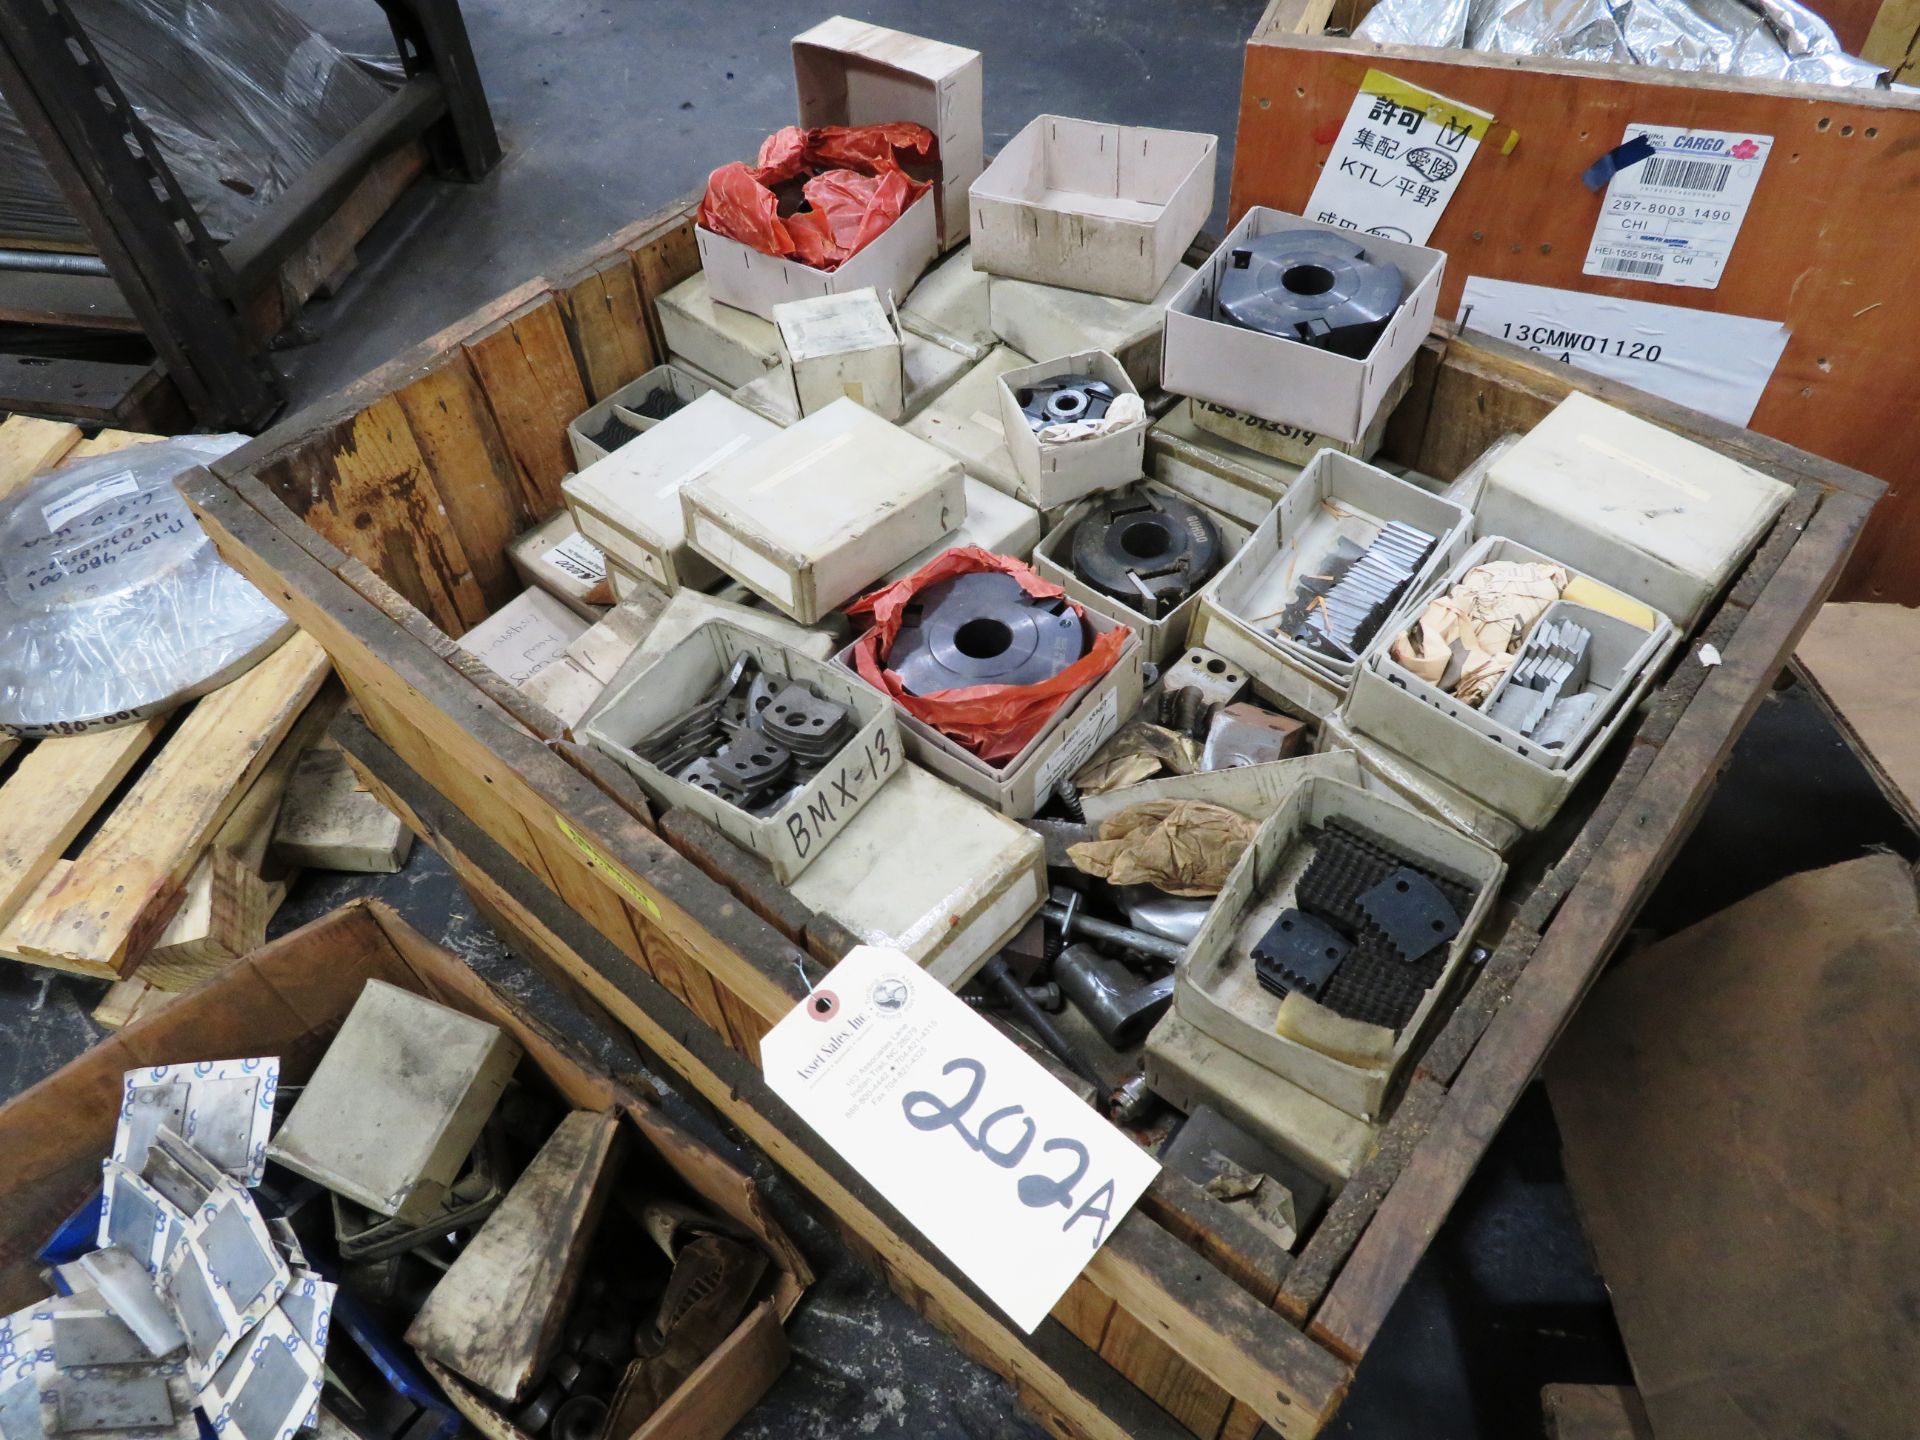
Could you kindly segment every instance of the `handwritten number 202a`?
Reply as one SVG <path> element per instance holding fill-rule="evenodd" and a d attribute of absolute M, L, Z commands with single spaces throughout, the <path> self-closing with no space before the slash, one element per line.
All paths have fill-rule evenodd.
<path fill-rule="evenodd" d="M 958 1056 L 943 1067 L 943 1076 L 963 1072 L 970 1075 L 965 1092 L 951 1103 L 928 1091 L 916 1091 L 903 1096 L 902 1109 L 908 1124 L 927 1133 L 951 1126 L 970 1149 L 998 1167 L 1012 1171 L 1022 1165 L 1037 1138 L 1037 1126 L 1018 1104 L 1001 1107 L 989 1114 L 971 1131 L 964 1121 L 986 1085 L 986 1067 L 976 1059 Z M 1075 1210 L 1073 1192 L 1086 1176 L 1091 1155 L 1081 1142 L 1066 1136 L 1047 1139 L 1040 1147 L 1042 1155 L 1064 1152 L 1074 1158 L 1064 1174 L 1024 1173 L 1019 1179 L 1015 1190 L 1024 1206 L 1041 1210 L 1058 1204 L 1072 1212 L 1062 1228 L 1063 1232 L 1085 1217 L 1098 1223 L 1093 1243 L 1097 1248 L 1110 1221 L 1115 1187 L 1110 1178 Z M 990 1137 L 999 1128 L 1018 1120 L 1017 1139 L 996 1145 Z"/>

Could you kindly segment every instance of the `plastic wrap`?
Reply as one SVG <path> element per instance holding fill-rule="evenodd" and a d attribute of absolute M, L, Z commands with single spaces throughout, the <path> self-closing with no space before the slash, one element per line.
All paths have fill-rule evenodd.
<path fill-rule="evenodd" d="M 877 237 L 931 186 L 910 176 L 906 169 L 937 157 L 937 141 L 930 130 L 908 121 L 857 127 L 786 128 L 767 137 L 753 166 L 735 161 L 712 172 L 696 218 L 702 227 L 770 255 L 788 258 L 822 271 L 832 271 Z"/>
<path fill-rule="evenodd" d="M 270 0 L 71 0 L 74 13 L 145 124 L 203 222 L 216 239 L 230 239 L 383 101 L 385 89 L 301 19 Z M 91 248 L 91 242 L 11 110 L 0 99 L 0 233 L 9 239 Z"/>
<path fill-rule="evenodd" d="M 67 734 L 141 719 L 237 677 L 291 633 L 293 626 L 253 585 L 221 560 L 172 482 L 191 466 L 207 464 L 246 441 L 241 435 L 181 437 L 69 463 L 18 489 L 0 507 L 0 731 L 26 735 Z"/>
<path fill-rule="evenodd" d="M 1885 68 L 1847 55 L 1832 30 L 1817 14 L 1792 0 L 1518 0 L 1381 0 L 1356 29 L 1356 37 L 1376 42 L 1456 48 L 1846 86 L 1885 85 Z"/>
<path fill-rule="evenodd" d="M 848 615 L 872 614 L 876 623 L 853 644 L 855 669 L 867 682 L 891 695 L 903 709 L 996 766 L 1012 759 L 1032 741 L 1074 693 L 1105 675 L 1116 663 L 1131 632 L 1123 625 L 1098 635 L 1082 657 L 1050 679 L 1029 686 L 981 685 L 917 695 L 909 693 L 883 661 L 900 629 L 903 612 L 915 594 L 931 585 L 966 574 L 995 570 L 1012 575 L 1029 595 L 1045 598 L 1064 597 L 1064 589 L 1045 580 L 1022 562 L 972 546 L 947 550 L 918 571 L 845 607 Z M 1085 622 L 1085 608 L 1069 600 L 1069 605 Z"/>

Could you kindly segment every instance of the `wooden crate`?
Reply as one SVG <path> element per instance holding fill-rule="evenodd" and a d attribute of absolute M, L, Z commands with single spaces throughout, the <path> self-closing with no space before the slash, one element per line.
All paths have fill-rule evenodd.
<path fill-rule="evenodd" d="M 1495 133 L 1476 155 L 1428 242 L 1449 254 L 1438 314 L 1453 318 L 1470 275 L 1781 321 L 1792 335 L 1751 422 L 1753 429 L 1892 482 L 1893 490 L 1871 524 L 1840 587 L 1844 598 L 1920 602 L 1920 383 L 1920 289 L 1910 284 L 1910 200 L 1920 193 L 1920 94 L 1725 79 L 1673 71 L 1417 47 L 1379 46 L 1323 32 L 1356 24 L 1372 0 L 1272 0 L 1247 46 L 1230 206 L 1233 216 L 1256 204 L 1301 213 L 1366 70 L 1376 67 L 1436 94 L 1495 115 Z M 1720 287 L 1709 290 L 1583 275 L 1583 263 L 1603 198 L 1581 184 L 1580 174 L 1637 122 L 1772 135 L 1775 146 Z M 1873 15 L 1863 3 L 1834 19 L 1856 38 Z"/>
<path fill-rule="evenodd" d="M 570 280 L 530 284 L 182 485 L 224 554 L 324 643 L 366 720 L 336 728 L 344 746 L 414 828 L 449 858 L 484 909 L 529 957 L 567 977 L 678 1072 L 820 1199 L 860 1250 L 971 1353 L 1011 1378 L 1055 1434 L 1092 1436 L 1312 1434 L 1326 1424 L 1394 1299 L 1541 1058 L 1688 831 L 1732 745 L 1843 565 L 1881 486 L 1868 477 L 1623 388 L 1540 367 L 1512 347 L 1434 336 L 1389 432 L 1388 455 L 1446 480 L 1503 433 L 1530 428 L 1573 388 L 1594 393 L 1781 477 L 1797 494 L 1701 631 L 1723 658 L 1711 669 L 1688 654 L 1619 746 L 1613 782 L 1580 805 L 1514 884 L 1507 934 L 1397 1095 L 1377 1150 L 1294 1258 L 1183 1181 L 1163 1174 L 1047 1322 L 1025 1337 L 770 1094 L 757 1075 L 757 1041 L 849 942 L 844 929 L 808 912 L 710 829 L 670 812 L 655 831 L 629 779 L 574 743 L 553 717 L 460 653 L 451 638 L 513 590 L 498 555 L 507 538 L 554 507 L 571 410 L 663 357 L 648 302 L 696 265 L 688 212 L 681 207 L 619 235 Z"/>
<path fill-rule="evenodd" d="M 251 673 L 186 706 L 180 715 L 68 737 L 28 740 L 0 736 L 0 957 L 98 978 L 122 979 L 138 968 L 140 990 L 121 993 L 128 1006 L 145 988 L 178 992 L 264 942 L 266 925 L 284 897 L 287 876 L 267 877 L 267 851 L 281 800 L 300 752 L 321 738 L 342 695 L 318 696 L 330 670 L 322 649 L 306 636 L 296 636 Z M 161 437 L 107 431 L 85 440 L 73 426 L 16 415 L 0 424 L 0 497 L 61 461 L 102 454 Z"/>

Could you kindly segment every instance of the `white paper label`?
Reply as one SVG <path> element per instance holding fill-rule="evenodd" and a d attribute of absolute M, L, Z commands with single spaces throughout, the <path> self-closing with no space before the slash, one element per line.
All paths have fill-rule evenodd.
<path fill-rule="evenodd" d="M 1304 214 L 1315 221 L 1405 242 L 1425 244 L 1492 122 L 1492 116 L 1429 93 L 1380 71 L 1368 70 L 1317 181 Z"/>
<path fill-rule="evenodd" d="M 1470 276 L 1464 288 L 1459 319 L 1463 327 L 1517 344 L 1580 369 L 1625 383 L 1739 426 L 1748 424 L 1790 336 L 1785 326 L 1774 321 Z"/>
<path fill-rule="evenodd" d="M 1042 765 L 1036 775 L 1035 804 L 1043 803 L 1060 777 L 1077 771 L 1118 727 L 1118 690 L 1110 688 L 1097 707 Z"/>
<path fill-rule="evenodd" d="M 1770 136 L 1629 124 L 1625 139 L 1645 136 L 1654 154 L 1615 173 L 1610 182 L 1584 266 L 1586 274 L 1697 288 L 1717 288 L 1774 141 Z"/>
<path fill-rule="evenodd" d="M 544 561 L 564 574 L 589 586 L 596 585 L 605 580 L 607 572 L 605 553 L 593 542 L 575 531 L 542 555 Z"/>
<path fill-rule="evenodd" d="M 49 533 L 55 533 L 75 519 L 89 513 L 110 501 L 137 494 L 139 489 L 138 480 L 129 472 L 119 472 L 75 489 L 52 504 L 43 507 L 43 515 Z"/>
<path fill-rule="evenodd" d="M 856 947 L 761 1042 L 763 1068 L 771 1088 L 1024 1331 L 1035 1330 L 1157 1173 L 1158 1163 L 898 950 Z"/>

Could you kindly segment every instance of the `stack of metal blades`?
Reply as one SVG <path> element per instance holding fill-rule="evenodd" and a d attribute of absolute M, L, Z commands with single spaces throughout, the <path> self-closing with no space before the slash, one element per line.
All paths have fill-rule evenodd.
<path fill-rule="evenodd" d="M 1303 582 L 1300 595 L 1283 617 L 1281 633 L 1325 656 L 1343 662 L 1353 662 L 1382 625 L 1438 542 L 1435 537 L 1401 521 L 1386 523 L 1372 542 L 1341 568 Z"/>

